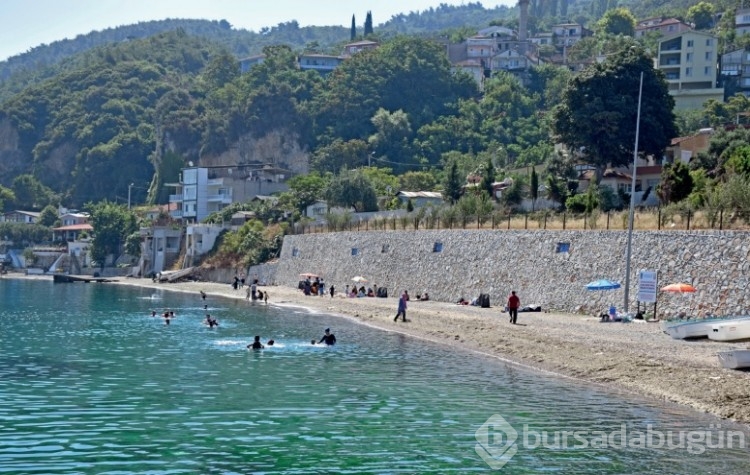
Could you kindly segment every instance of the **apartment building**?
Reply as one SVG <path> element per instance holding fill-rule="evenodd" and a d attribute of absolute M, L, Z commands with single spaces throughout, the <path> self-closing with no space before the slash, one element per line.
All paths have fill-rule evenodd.
<path fill-rule="evenodd" d="M 669 88 L 669 93 L 674 97 L 676 110 L 695 110 L 702 109 L 704 103 L 710 99 L 723 101 L 724 89 L 717 87 L 718 67 L 718 38 L 710 34 L 697 31 L 686 31 L 675 35 L 665 37 L 660 40 L 658 46 L 658 53 L 655 59 L 655 67 L 663 71 Z"/>

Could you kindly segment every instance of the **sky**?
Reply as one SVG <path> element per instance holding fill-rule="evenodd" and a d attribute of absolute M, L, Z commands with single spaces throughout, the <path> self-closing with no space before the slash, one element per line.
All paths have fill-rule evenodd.
<path fill-rule="evenodd" d="M 258 31 L 263 27 L 271 27 L 283 22 L 295 20 L 302 26 L 340 25 L 349 27 L 354 13 L 358 26 L 362 25 L 368 10 L 372 12 L 375 26 L 388 20 L 395 14 L 422 11 L 442 4 L 459 5 L 465 2 L 448 0 L 376 0 L 370 5 L 363 1 L 352 2 L 344 0 L 2 0 L 0 4 L 2 19 L 0 30 L 0 61 L 25 52 L 37 46 L 99 30 L 146 21 L 170 18 L 188 19 L 227 20 L 234 28 Z M 493 8 L 499 5 L 514 5 L 517 0 L 478 0 L 486 8 Z"/>

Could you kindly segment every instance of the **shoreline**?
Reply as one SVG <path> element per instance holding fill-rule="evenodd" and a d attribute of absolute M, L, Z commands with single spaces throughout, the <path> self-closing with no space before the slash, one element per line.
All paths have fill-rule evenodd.
<path fill-rule="evenodd" d="M 558 313 L 519 313 L 517 326 L 509 324 L 507 315 L 498 306 L 486 309 L 435 301 L 410 301 L 407 310 L 407 322 L 393 322 L 397 304 L 397 298 L 358 298 L 305 296 L 297 289 L 275 286 L 259 286 L 259 290 L 269 291 L 269 305 L 302 308 L 310 311 L 334 315 L 377 329 L 394 332 L 451 347 L 459 346 L 464 350 L 553 376 L 571 379 L 681 405 L 722 418 L 745 424 L 750 424 L 750 372 L 724 369 L 720 365 L 715 353 L 728 349 L 748 346 L 746 342 L 723 343 L 706 340 L 690 341 L 674 340 L 662 332 L 659 324 L 642 322 L 601 324 L 596 318 Z M 245 289 L 235 290 L 228 284 L 207 282 L 155 283 L 148 279 L 125 278 L 109 283 L 197 294 L 202 290 L 209 296 L 245 300 Z M 49 280 L 48 276 L 11 275 L 4 278 L 38 279 Z"/>

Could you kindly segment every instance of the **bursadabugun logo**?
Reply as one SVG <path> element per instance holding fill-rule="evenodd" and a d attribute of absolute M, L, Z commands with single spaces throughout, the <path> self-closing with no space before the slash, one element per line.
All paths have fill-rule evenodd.
<path fill-rule="evenodd" d="M 518 437 L 517 431 L 500 415 L 494 414 L 486 421 L 482 425 L 475 433 L 475 437 L 478 443 L 475 446 L 475 451 L 485 462 L 488 466 L 494 470 L 499 470 L 517 453 L 518 449 L 515 444 Z"/>

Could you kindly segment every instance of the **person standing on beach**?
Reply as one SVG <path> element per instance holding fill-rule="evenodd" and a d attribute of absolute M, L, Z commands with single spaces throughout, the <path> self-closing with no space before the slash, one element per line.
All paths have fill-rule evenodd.
<path fill-rule="evenodd" d="M 520 306 L 520 300 L 515 291 L 512 291 L 508 299 L 507 306 L 510 317 L 510 324 L 516 324 L 518 314 L 518 310 Z"/>
<path fill-rule="evenodd" d="M 398 312 L 394 318 L 395 323 L 398 319 L 401 315 L 403 323 L 406 322 L 406 314 L 408 295 L 406 291 L 404 291 L 399 299 L 398 306 Z"/>
<path fill-rule="evenodd" d="M 335 288 L 333 284 L 332 284 L 329 289 L 331 299 L 332 298 L 333 298 L 335 294 Z"/>

